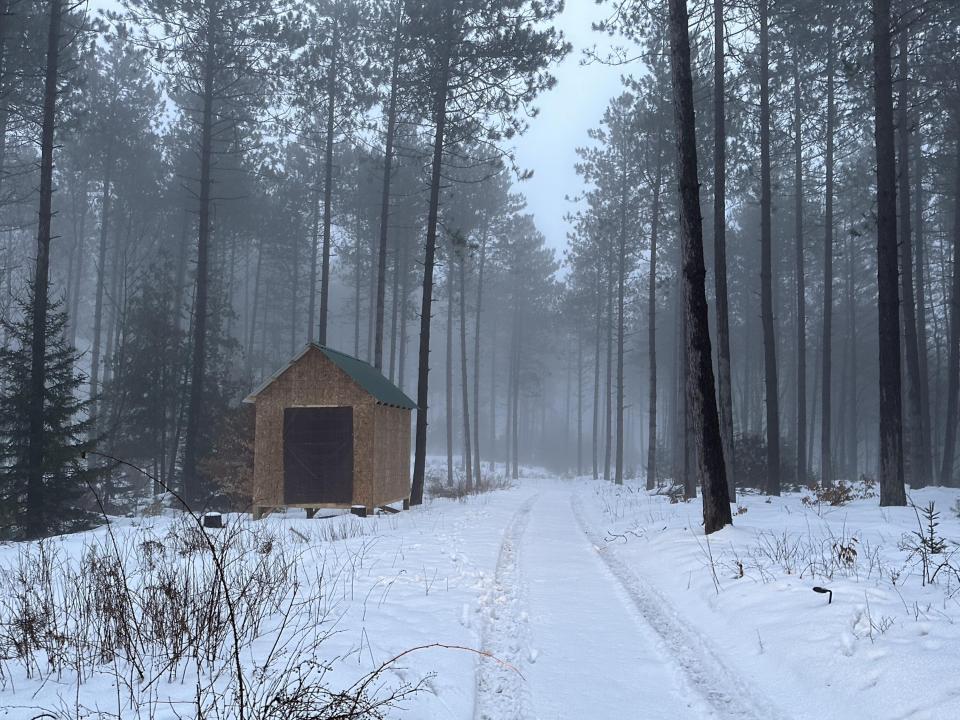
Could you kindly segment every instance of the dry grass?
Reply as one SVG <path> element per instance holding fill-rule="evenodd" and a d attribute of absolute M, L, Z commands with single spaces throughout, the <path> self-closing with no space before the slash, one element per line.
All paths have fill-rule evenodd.
<path fill-rule="evenodd" d="M 342 691 L 327 687 L 323 644 L 328 635 L 330 607 L 326 579 L 351 572 L 351 558 L 339 556 L 339 565 L 324 554 L 322 534 L 353 535 L 347 527 L 301 534 L 303 543 L 284 542 L 275 524 L 238 522 L 223 530 L 205 531 L 188 515 L 170 523 L 115 533 L 109 531 L 90 534 L 79 555 L 67 554 L 55 540 L 23 545 L 15 559 L 0 571 L 0 689 L 12 684 L 15 674 L 42 682 L 72 679 L 78 686 L 107 674 L 116 690 L 115 706 L 110 713 L 82 706 L 78 697 L 63 707 L 42 709 L 52 717 L 154 717 L 162 701 L 156 688 L 165 683 L 195 684 L 182 716 L 241 720 L 375 718 L 420 688 L 419 682 L 388 687 L 383 666 Z"/>
<path fill-rule="evenodd" d="M 434 471 L 427 474 L 426 483 L 427 494 L 432 498 L 445 498 L 463 501 L 467 498 L 499 490 L 509 489 L 514 487 L 513 481 L 499 473 L 485 473 L 468 488 L 461 472 L 457 471 L 455 480 L 452 485 L 446 483 L 446 476 Z"/>

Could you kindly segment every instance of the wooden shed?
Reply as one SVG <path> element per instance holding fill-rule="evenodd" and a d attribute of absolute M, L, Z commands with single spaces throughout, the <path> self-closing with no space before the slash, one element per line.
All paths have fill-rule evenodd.
<path fill-rule="evenodd" d="M 310 344 L 244 400 L 255 405 L 255 442 L 253 508 L 255 518 L 280 507 L 305 508 L 311 517 L 319 508 L 352 508 L 364 515 L 366 511 L 400 501 L 409 507 L 411 411 L 417 405 L 369 363 L 317 344 Z"/>

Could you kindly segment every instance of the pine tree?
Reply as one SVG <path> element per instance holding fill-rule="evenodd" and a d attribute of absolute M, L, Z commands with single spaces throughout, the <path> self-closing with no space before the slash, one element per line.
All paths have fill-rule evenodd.
<path fill-rule="evenodd" d="M 0 377 L 4 391 L 0 396 L 0 539 L 23 539 L 78 530 L 90 526 L 94 516 L 88 506 L 90 499 L 88 492 L 98 474 L 82 458 L 95 444 L 90 438 L 89 401 L 80 398 L 86 378 L 75 368 L 81 354 L 66 341 L 67 316 L 60 301 L 54 299 L 49 305 L 43 334 L 47 339 L 44 360 L 45 390 L 42 403 L 43 420 L 41 483 L 30 492 L 32 507 L 27 506 L 29 467 L 29 417 L 32 400 L 31 379 L 31 344 L 33 336 L 33 286 L 17 304 L 14 320 L 0 320 L 9 342 L 0 349 Z"/>

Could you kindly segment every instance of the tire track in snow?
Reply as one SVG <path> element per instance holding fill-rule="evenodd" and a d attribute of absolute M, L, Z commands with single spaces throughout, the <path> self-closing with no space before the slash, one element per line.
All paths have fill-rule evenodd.
<path fill-rule="evenodd" d="M 526 640 L 526 614 L 522 608 L 522 589 L 519 570 L 519 547 L 529 520 L 531 510 L 538 496 L 534 495 L 523 502 L 504 531 L 492 585 L 481 598 L 480 608 L 483 615 L 481 636 L 483 652 L 493 657 L 480 657 L 477 669 L 474 718 L 478 720 L 523 720 L 530 717 L 530 700 L 529 691 L 523 678 L 518 672 L 522 662 L 521 653 Z"/>
<path fill-rule="evenodd" d="M 782 713 L 767 701 L 757 695 L 755 690 L 723 663 L 717 652 L 701 634 L 690 628 L 658 591 L 642 579 L 590 528 L 583 515 L 580 498 L 577 493 L 571 493 L 571 503 L 578 525 L 610 572 L 633 603 L 640 617 L 661 638 L 668 659 L 672 659 L 690 685 L 714 712 L 717 718 L 751 720 L 784 720 Z"/>

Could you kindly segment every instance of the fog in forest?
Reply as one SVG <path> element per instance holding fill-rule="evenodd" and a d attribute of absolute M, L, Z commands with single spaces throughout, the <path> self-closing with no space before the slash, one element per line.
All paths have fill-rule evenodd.
<path fill-rule="evenodd" d="M 19 719 L 258 720 L 810 719 L 943 720 L 956 717 L 960 664 L 960 2 L 951 0 L 0 0 L 0 716 Z"/>

